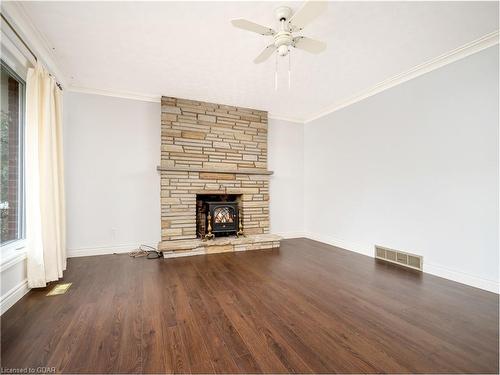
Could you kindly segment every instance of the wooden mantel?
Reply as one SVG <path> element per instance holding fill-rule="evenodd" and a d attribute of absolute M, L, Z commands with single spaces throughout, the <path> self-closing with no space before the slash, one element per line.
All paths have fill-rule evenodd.
<path fill-rule="evenodd" d="M 235 174 L 258 175 L 271 175 L 275 172 L 272 171 L 255 169 L 256 168 L 250 169 L 245 169 L 241 168 L 237 170 L 233 170 L 215 169 L 207 168 L 185 167 L 171 167 L 157 166 L 157 170 L 161 172 L 163 171 L 184 172 L 205 172 L 212 173 L 231 174 Z"/>

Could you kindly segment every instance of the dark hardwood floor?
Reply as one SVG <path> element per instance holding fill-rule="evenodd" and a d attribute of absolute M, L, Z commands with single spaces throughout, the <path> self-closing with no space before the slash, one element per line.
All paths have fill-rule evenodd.
<path fill-rule="evenodd" d="M 14 368 L 55 367 L 57 372 L 74 373 L 192 372 L 201 373 L 408 373 L 498 373 L 498 317 L 499 300 L 498 295 L 428 275 L 382 263 L 373 259 L 306 239 L 283 240 L 281 249 L 219 254 L 164 260 L 133 259 L 123 254 L 70 259 L 64 280 L 74 284 L 64 296 L 45 297 L 47 290 L 32 291 L 1 317 L 1 365 L 4 372 Z"/>

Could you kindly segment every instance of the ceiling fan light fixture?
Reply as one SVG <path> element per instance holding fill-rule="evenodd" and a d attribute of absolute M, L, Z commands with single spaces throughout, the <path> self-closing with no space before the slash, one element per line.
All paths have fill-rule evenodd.
<path fill-rule="evenodd" d="M 286 56 L 288 54 L 289 50 L 287 45 L 282 45 L 278 47 L 278 54 L 281 56 Z"/>

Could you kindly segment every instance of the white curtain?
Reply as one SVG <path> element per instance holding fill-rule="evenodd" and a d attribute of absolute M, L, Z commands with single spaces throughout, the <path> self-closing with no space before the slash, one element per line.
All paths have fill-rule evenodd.
<path fill-rule="evenodd" d="M 38 63 L 36 67 L 28 70 L 26 86 L 25 168 L 26 225 L 27 271 L 29 287 L 45 287 L 47 282 L 59 279 L 66 268 L 65 210 L 62 137 L 62 96 L 54 78 Z"/>

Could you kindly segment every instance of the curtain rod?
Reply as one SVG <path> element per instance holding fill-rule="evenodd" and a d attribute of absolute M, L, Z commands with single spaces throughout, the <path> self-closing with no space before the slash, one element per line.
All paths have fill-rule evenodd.
<path fill-rule="evenodd" d="M 30 53 L 34 58 L 37 63 L 38 59 L 34 52 L 33 52 L 29 46 L 20 35 L 12 25 L 3 14 L 4 13 L 0 13 L 2 19 L 9 27 L 24 46 Z M 63 89 L 60 83 L 56 81 L 56 84 L 58 88 L 62 91 Z M 54 76 L 51 74 L 50 74 L 50 75 Z"/>

